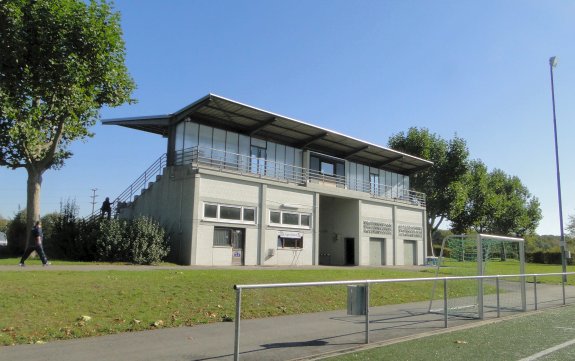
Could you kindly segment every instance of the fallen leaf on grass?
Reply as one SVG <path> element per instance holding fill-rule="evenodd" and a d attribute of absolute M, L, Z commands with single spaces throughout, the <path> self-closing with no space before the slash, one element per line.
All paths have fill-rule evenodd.
<path fill-rule="evenodd" d="M 79 317 L 78 320 L 79 321 L 87 322 L 91 320 L 92 318 L 91 316 L 83 315 Z"/>
<path fill-rule="evenodd" d="M 152 326 L 157 327 L 162 327 L 164 324 L 163 320 L 157 320 L 159 321 L 155 321 L 152 325 Z"/>
<path fill-rule="evenodd" d="M 466 344 L 469 342 L 461 340 L 456 340 L 455 343 L 458 344 Z"/>

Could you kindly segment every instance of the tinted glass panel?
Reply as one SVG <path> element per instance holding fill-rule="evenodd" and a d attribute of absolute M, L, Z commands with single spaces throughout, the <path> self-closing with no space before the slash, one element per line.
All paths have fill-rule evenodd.
<path fill-rule="evenodd" d="M 310 226 L 310 215 L 301 215 L 301 225 L 304 226 Z"/>
<path fill-rule="evenodd" d="M 220 206 L 220 217 L 221 219 L 240 220 L 241 218 L 241 208 L 224 206 Z"/>
<path fill-rule="evenodd" d="M 244 216 L 243 220 L 246 221 L 255 221 L 255 209 L 254 209 L 247 208 L 243 210 L 244 214 L 242 215 Z"/>
<path fill-rule="evenodd" d="M 274 223 L 279 224 L 280 222 L 280 212 L 270 212 L 270 223 Z"/>
<path fill-rule="evenodd" d="M 205 204 L 204 211 L 204 217 L 213 218 L 217 218 L 217 205 Z"/>
<path fill-rule="evenodd" d="M 299 225 L 299 214 L 289 213 L 282 213 L 282 224 L 295 225 Z"/>

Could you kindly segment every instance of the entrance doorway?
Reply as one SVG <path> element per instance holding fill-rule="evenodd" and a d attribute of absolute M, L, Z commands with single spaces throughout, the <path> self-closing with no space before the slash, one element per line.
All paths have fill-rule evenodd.
<path fill-rule="evenodd" d="M 232 257 L 232 265 L 244 265 L 244 243 L 245 245 L 244 238 L 245 229 L 232 229 L 231 232 Z"/>
<path fill-rule="evenodd" d="M 345 264 L 348 265 L 355 265 L 355 239 L 353 238 L 345 238 Z"/>
<path fill-rule="evenodd" d="M 232 257 L 231 261 L 232 265 L 244 265 L 244 261 L 245 233 L 245 229 L 238 228 L 218 227 L 214 227 L 214 246 L 231 247 L 232 251 Z"/>

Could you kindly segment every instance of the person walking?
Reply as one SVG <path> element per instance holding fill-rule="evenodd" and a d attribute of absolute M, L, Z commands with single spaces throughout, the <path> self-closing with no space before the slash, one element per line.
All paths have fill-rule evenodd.
<path fill-rule="evenodd" d="M 32 233 L 32 237 L 28 244 L 27 248 L 22 256 L 20 261 L 19 266 L 24 267 L 26 260 L 34 250 L 35 250 L 41 259 L 43 266 L 47 266 L 51 264 L 47 259 L 43 247 L 42 243 L 43 239 L 43 234 L 41 225 L 41 221 L 37 221 L 31 232 Z"/>

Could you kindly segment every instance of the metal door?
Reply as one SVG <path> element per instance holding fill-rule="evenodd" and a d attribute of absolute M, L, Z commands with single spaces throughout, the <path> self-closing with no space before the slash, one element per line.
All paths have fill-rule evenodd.
<path fill-rule="evenodd" d="M 379 238 L 370 238 L 370 265 L 377 266 L 386 264 L 385 251 L 385 239 Z"/>
<path fill-rule="evenodd" d="M 230 231 L 232 250 L 232 265 L 244 265 L 244 253 L 245 236 L 244 238 L 245 230 L 243 229 L 231 229 Z"/>
<path fill-rule="evenodd" d="M 417 263 L 416 241 L 411 241 L 407 240 L 405 241 L 404 242 L 404 265 L 416 265 Z"/>

